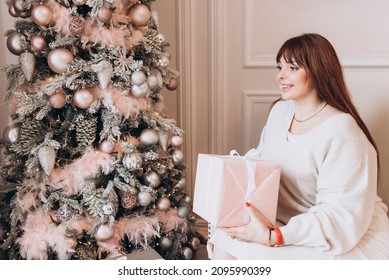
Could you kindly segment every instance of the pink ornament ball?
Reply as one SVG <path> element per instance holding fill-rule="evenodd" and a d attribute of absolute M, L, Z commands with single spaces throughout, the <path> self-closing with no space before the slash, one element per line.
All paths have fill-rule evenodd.
<path fill-rule="evenodd" d="M 99 150 L 102 152 L 109 154 L 113 153 L 115 149 L 115 144 L 110 142 L 106 140 L 104 140 L 100 145 Z"/>
<path fill-rule="evenodd" d="M 175 135 L 173 136 L 172 136 L 170 141 L 172 145 L 176 147 L 180 147 L 183 143 L 184 141 L 182 136 Z"/>
<path fill-rule="evenodd" d="M 46 42 L 43 36 L 39 35 L 36 35 L 31 38 L 31 47 L 36 51 L 42 51 L 44 48 L 46 44 Z"/>
<path fill-rule="evenodd" d="M 66 96 L 64 91 L 62 90 L 55 93 L 49 97 L 49 103 L 51 107 L 56 109 L 60 109 L 64 107 L 66 103 Z"/>
<path fill-rule="evenodd" d="M 35 23 L 40 26 L 48 26 L 51 22 L 53 18 L 53 13 L 51 10 L 51 9 L 44 5 L 37 5 L 32 9 L 31 20 Z"/>
<path fill-rule="evenodd" d="M 75 92 L 73 98 L 73 104 L 77 107 L 81 109 L 88 109 L 90 106 L 94 101 L 94 97 L 92 93 L 87 89 L 82 89 Z"/>
<path fill-rule="evenodd" d="M 143 27 L 147 25 L 151 18 L 151 13 L 148 7 L 142 4 L 135 4 L 129 9 L 128 14 L 131 23 L 136 27 Z"/>

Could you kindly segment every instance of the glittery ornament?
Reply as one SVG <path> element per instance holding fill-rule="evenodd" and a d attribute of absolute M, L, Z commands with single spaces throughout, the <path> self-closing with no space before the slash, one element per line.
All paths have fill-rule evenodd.
<path fill-rule="evenodd" d="M 184 202 L 184 203 L 188 204 L 192 204 L 192 197 L 190 196 L 185 196 L 183 200 Z"/>
<path fill-rule="evenodd" d="M 89 241 L 85 241 L 81 240 L 83 241 L 78 241 L 75 247 L 75 258 L 79 260 L 93 260 L 97 259 L 98 253 L 98 245 L 94 242 Z"/>
<path fill-rule="evenodd" d="M 35 23 L 40 26 L 46 26 L 50 24 L 53 18 L 53 13 L 51 9 L 46 6 L 41 4 L 36 6 L 32 9 L 31 18 L 31 20 Z"/>
<path fill-rule="evenodd" d="M 170 56 L 168 54 L 164 54 L 164 56 L 163 57 L 159 59 L 157 63 L 160 67 L 165 68 L 169 65 L 170 61 Z"/>
<path fill-rule="evenodd" d="M 192 237 L 189 242 L 194 251 L 198 250 L 200 248 L 201 242 L 199 238 L 197 237 Z"/>
<path fill-rule="evenodd" d="M 159 141 L 159 142 L 163 150 L 165 151 L 167 150 L 168 142 L 168 132 L 166 130 L 160 129 L 159 131 L 158 129 Z"/>
<path fill-rule="evenodd" d="M 49 98 L 49 103 L 51 107 L 56 109 L 60 109 L 64 107 L 66 103 L 66 97 L 65 93 L 63 89 L 62 89 L 52 94 Z"/>
<path fill-rule="evenodd" d="M 101 225 L 97 231 L 95 235 L 96 240 L 103 242 L 110 240 L 114 235 L 114 232 L 113 228 L 112 228 L 107 225 Z"/>
<path fill-rule="evenodd" d="M 121 192 L 120 195 L 121 200 L 121 204 L 125 209 L 129 209 L 129 210 L 135 207 L 138 201 L 137 196 L 137 194 L 132 192 Z"/>
<path fill-rule="evenodd" d="M 20 138 L 20 127 L 17 125 L 13 125 L 5 128 L 2 135 L 4 142 L 10 145 L 18 142 Z"/>
<path fill-rule="evenodd" d="M 21 65 L 22 70 L 27 80 L 27 81 L 31 81 L 32 78 L 35 70 L 36 62 L 36 58 L 34 54 L 30 52 L 27 51 L 20 54 L 19 58 L 19 62 Z"/>
<path fill-rule="evenodd" d="M 100 86 L 101 89 L 106 89 L 108 86 L 111 80 L 113 73 L 113 68 L 110 62 L 108 61 L 101 61 L 96 65 L 95 69 L 97 69 L 97 76 Z"/>
<path fill-rule="evenodd" d="M 36 35 L 31 38 L 31 46 L 33 50 L 38 51 L 38 52 L 43 50 L 46 44 L 46 42 L 43 36 L 39 35 Z"/>
<path fill-rule="evenodd" d="M 159 210 L 166 211 L 170 209 L 171 204 L 170 200 L 166 197 L 163 197 L 158 200 L 157 207 Z"/>
<path fill-rule="evenodd" d="M 132 153 L 134 154 L 128 154 L 123 157 L 122 162 L 124 167 L 129 170 L 132 171 L 138 170 L 142 168 L 143 160 L 143 159 L 141 155 L 137 153 Z"/>
<path fill-rule="evenodd" d="M 115 144 L 110 142 L 111 141 L 105 140 L 100 144 L 99 149 L 100 151 L 108 154 L 113 153 L 115 148 Z"/>
<path fill-rule="evenodd" d="M 170 141 L 171 145 L 175 146 L 176 147 L 180 147 L 183 143 L 183 137 L 181 136 L 175 135 L 171 137 Z"/>
<path fill-rule="evenodd" d="M 73 61 L 74 57 L 73 55 L 68 49 L 64 48 L 58 48 L 56 49 L 51 51 L 48 56 L 48 64 L 50 68 L 50 69 L 59 74 L 63 73 L 67 71 L 68 63 L 72 61 Z"/>
<path fill-rule="evenodd" d="M 160 176 L 157 172 L 153 171 L 149 171 L 144 174 L 144 180 L 146 185 L 150 187 L 155 188 L 159 186 L 161 181 Z"/>
<path fill-rule="evenodd" d="M 26 48 L 22 40 L 22 37 L 24 37 L 21 33 L 17 32 L 13 32 L 7 37 L 7 41 L 6 44 L 8 49 L 12 54 L 16 55 L 20 55 Z"/>
<path fill-rule="evenodd" d="M 136 71 L 132 73 L 131 78 L 131 82 L 135 85 L 139 86 L 145 83 L 146 81 L 146 75 L 141 71 Z"/>
<path fill-rule="evenodd" d="M 82 34 L 85 29 L 85 21 L 83 17 L 79 16 L 75 16 L 70 20 L 69 24 L 69 28 L 70 32 L 74 35 L 78 35 Z"/>
<path fill-rule="evenodd" d="M 177 209 L 177 215 L 181 218 L 186 219 L 188 217 L 189 213 L 189 209 L 186 207 L 181 207 Z"/>
<path fill-rule="evenodd" d="M 193 251 L 188 247 L 183 247 L 182 250 L 182 255 L 185 260 L 191 260 L 193 256 Z"/>
<path fill-rule="evenodd" d="M 153 129 L 144 129 L 141 134 L 140 137 L 140 142 L 145 145 L 154 145 L 158 143 L 159 139 L 158 133 Z"/>
<path fill-rule="evenodd" d="M 176 78 L 172 78 L 171 80 L 170 78 L 169 84 L 166 85 L 166 87 L 167 89 L 172 91 L 177 89 L 178 85 L 178 82 Z"/>
<path fill-rule="evenodd" d="M 153 75 L 149 75 L 147 78 L 147 82 L 149 86 L 150 89 L 153 90 L 157 89 L 159 86 L 159 81 L 157 76 Z"/>
<path fill-rule="evenodd" d="M 175 149 L 172 154 L 172 159 L 175 166 L 181 165 L 184 161 L 184 155 L 182 151 L 178 149 Z"/>
<path fill-rule="evenodd" d="M 38 159 L 41 166 L 45 173 L 49 176 L 52 172 L 54 168 L 55 164 L 56 156 L 56 152 L 54 148 L 46 146 L 42 146 L 38 151 Z"/>
<path fill-rule="evenodd" d="M 151 18 L 151 12 L 148 7 L 142 4 L 136 4 L 131 6 L 128 12 L 128 16 L 133 26 L 138 27 L 143 27 L 147 25 Z"/>
<path fill-rule="evenodd" d="M 73 104 L 79 108 L 82 109 L 88 109 L 90 106 L 94 101 L 94 97 L 92 93 L 87 89 L 83 89 L 76 91 L 73 96 Z"/>
<path fill-rule="evenodd" d="M 137 198 L 138 196 L 138 201 L 139 205 L 144 206 L 148 206 L 151 202 L 151 200 L 152 198 L 150 193 L 145 191 L 141 191 L 140 193 L 139 191 Z"/>
<path fill-rule="evenodd" d="M 185 190 L 187 186 L 187 182 L 185 178 L 182 178 L 182 179 L 178 181 L 176 185 L 174 186 L 177 190 L 181 191 Z"/>
<path fill-rule="evenodd" d="M 101 22 L 105 23 L 109 23 L 111 21 L 112 15 L 112 11 L 110 9 L 105 7 L 101 7 L 97 15 L 97 19 Z"/>
<path fill-rule="evenodd" d="M 173 241 L 169 238 L 167 236 L 163 236 L 160 241 L 159 243 L 159 247 L 165 250 L 169 250 L 171 249 L 173 245 Z"/>

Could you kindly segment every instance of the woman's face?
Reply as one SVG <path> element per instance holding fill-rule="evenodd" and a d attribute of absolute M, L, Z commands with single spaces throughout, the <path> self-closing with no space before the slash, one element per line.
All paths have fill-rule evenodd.
<path fill-rule="evenodd" d="M 302 100 L 310 98 L 314 95 L 316 95 L 316 91 L 311 81 L 308 77 L 305 69 L 299 66 L 293 61 L 289 63 L 285 61 L 282 57 L 277 67 L 278 71 L 277 76 L 277 81 L 279 85 L 280 89 L 282 93 L 282 99 L 287 100 L 292 99 L 296 101 Z"/>

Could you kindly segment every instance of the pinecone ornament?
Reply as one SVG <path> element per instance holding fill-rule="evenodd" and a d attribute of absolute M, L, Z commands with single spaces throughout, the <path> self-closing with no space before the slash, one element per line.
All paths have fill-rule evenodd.
<path fill-rule="evenodd" d="M 35 120 L 31 121 L 21 123 L 20 136 L 20 142 L 22 149 L 23 153 L 28 153 L 32 149 L 35 144 L 44 139 L 44 134 L 46 130 L 46 129 L 42 123 L 42 122 Z"/>
<path fill-rule="evenodd" d="M 48 176 L 51 174 L 54 168 L 56 159 L 56 152 L 54 148 L 47 146 L 42 146 L 38 151 L 38 159 L 40 164 L 42 168 Z"/>
<path fill-rule="evenodd" d="M 35 70 L 36 62 L 36 58 L 34 54 L 30 52 L 27 51 L 20 54 L 19 58 L 19 62 L 21 66 L 23 72 L 28 82 L 29 81 L 30 82 L 33 76 Z"/>
<path fill-rule="evenodd" d="M 113 74 L 113 68 L 110 62 L 108 61 L 101 61 L 101 62 L 97 64 L 95 68 L 95 72 L 97 73 L 97 77 L 100 84 L 100 88 L 102 89 L 106 89 L 108 86 L 111 80 L 111 78 Z"/>
<path fill-rule="evenodd" d="M 97 124 L 97 120 L 93 118 L 89 119 L 85 118 L 82 114 L 75 119 L 76 123 L 75 130 L 76 128 L 76 140 L 78 144 L 78 147 L 83 150 L 86 146 L 90 145 L 95 139 L 96 138 Z"/>
<path fill-rule="evenodd" d="M 83 199 L 84 205 L 86 205 L 88 209 L 88 211 L 92 216 L 97 217 L 101 216 L 102 206 L 103 205 L 105 200 L 104 193 L 104 189 L 100 188 L 99 189 L 91 188 L 87 188 L 83 193 Z"/>

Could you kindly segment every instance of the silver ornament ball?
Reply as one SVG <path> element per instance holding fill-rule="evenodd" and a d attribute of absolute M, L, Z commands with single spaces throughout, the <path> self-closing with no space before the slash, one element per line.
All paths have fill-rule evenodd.
<path fill-rule="evenodd" d="M 95 235 L 96 240 L 103 242 L 110 240 L 114 235 L 114 230 L 110 227 L 107 225 L 101 225 L 97 231 Z"/>
<path fill-rule="evenodd" d="M 187 186 L 187 182 L 185 178 L 181 178 L 183 179 L 179 180 L 175 186 L 176 189 L 180 191 L 181 191 L 185 190 Z"/>
<path fill-rule="evenodd" d="M 13 126 L 9 126 L 4 129 L 3 132 L 2 136 L 5 143 L 10 144 L 8 145 L 14 144 L 18 142 L 20 138 L 20 127 L 17 125 L 11 125 Z"/>
<path fill-rule="evenodd" d="M 50 68 L 50 69 L 59 74 L 61 74 L 67 71 L 68 63 L 72 61 L 73 61 L 74 57 L 73 55 L 68 49 L 64 48 L 57 48 L 49 53 L 48 58 L 48 64 Z"/>
<path fill-rule="evenodd" d="M 183 247 L 182 250 L 182 255 L 185 260 L 191 260 L 193 256 L 193 251 L 188 247 Z"/>
<path fill-rule="evenodd" d="M 151 200 L 152 198 L 150 193 L 145 191 L 142 191 L 138 193 L 138 201 L 139 205 L 144 206 L 148 206 L 151 202 Z"/>
<path fill-rule="evenodd" d="M 12 54 L 16 55 L 20 55 L 26 48 L 23 43 L 22 40 L 22 34 L 18 32 L 12 32 L 8 37 L 6 43 L 8 49 Z"/>
<path fill-rule="evenodd" d="M 177 215 L 181 218 L 186 219 L 188 216 L 190 211 L 189 210 L 187 207 L 181 207 L 177 209 Z"/>
<path fill-rule="evenodd" d="M 158 132 L 153 129 L 144 129 L 141 134 L 140 137 L 140 142 L 145 145 L 154 145 L 158 143 L 159 139 Z"/>
<path fill-rule="evenodd" d="M 141 71 L 136 71 L 132 73 L 131 78 L 131 82 L 135 85 L 140 86 L 146 82 L 146 75 Z"/>
<path fill-rule="evenodd" d="M 148 171 L 148 172 L 144 174 L 144 180 L 146 185 L 150 187 L 155 188 L 159 186 L 161 181 L 160 176 L 157 172 L 153 171 Z"/>
<path fill-rule="evenodd" d="M 134 94 L 132 95 L 138 98 L 145 97 L 148 95 L 149 91 L 149 87 L 147 83 L 146 82 L 139 86 L 137 85 L 133 85 L 131 89 L 131 93 Z"/>
<path fill-rule="evenodd" d="M 169 238 L 167 236 L 163 236 L 160 241 L 159 245 L 162 249 L 166 250 L 170 250 L 173 246 L 173 241 Z"/>
<path fill-rule="evenodd" d="M 173 151 L 172 155 L 172 159 L 175 166 L 181 165 L 184 161 L 184 155 L 182 151 L 178 149 L 177 149 Z"/>
<path fill-rule="evenodd" d="M 158 88 L 159 86 L 159 81 L 157 76 L 153 75 L 149 75 L 147 78 L 147 82 L 149 86 L 149 88 L 153 90 Z"/>
<path fill-rule="evenodd" d="M 170 209 L 171 204 L 170 200 L 166 197 L 161 197 L 163 198 L 160 198 L 157 204 L 157 207 L 159 210 L 166 211 Z"/>

